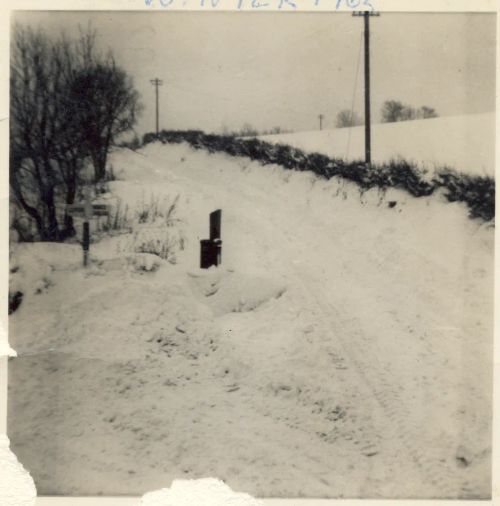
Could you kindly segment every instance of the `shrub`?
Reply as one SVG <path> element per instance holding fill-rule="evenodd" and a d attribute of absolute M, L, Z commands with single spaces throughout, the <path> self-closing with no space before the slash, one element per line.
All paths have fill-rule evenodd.
<path fill-rule="evenodd" d="M 125 230 L 130 231 L 132 230 L 132 224 L 129 218 L 128 213 L 128 205 L 123 206 L 122 201 L 118 200 L 117 206 L 113 208 L 106 217 L 106 220 L 102 222 L 99 222 L 99 230 L 104 232 L 119 231 Z"/>
<path fill-rule="evenodd" d="M 164 226 L 150 225 L 143 225 L 135 229 L 133 234 L 124 236 L 117 246 L 117 253 L 126 253 L 128 254 L 143 253 L 156 256 L 171 263 L 176 263 L 177 260 L 176 255 L 177 251 L 184 249 L 184 239 L 182 233 L 175 229 L 170 229 Z"/>
<path fill-rule="evenodd" d="M 148 223 L 152 224 L 160 222 L 168 227 L 172 226 L 175 222 L 180 221 L 175 216 L 179 199 L 179 195 L 177 195 L 171 203 L 166 197 L 162 199 L 158 196 L 151 194 L 149 201 L 145 200 L 144 196 L 136 211 L 136 221 L 140 224 L 144 224 Z"/>
<path fill-rule="evenodd" d="M 470 218 L 480 218 L 486 221 L 493 220 L 495 213 L 495 180 L 490 176 L 472 176 L 455 172 L 449 169 L 441 169 L 431 181 L 424 178 L 424 174 L 416 165 L 400 159 L 381 165 L 374 164 L 369 167 L 359 161 L 349 161 L 335 159 L 319 153 L 306 153 L 289 145 L 273 144 L 254 138 L 243 139 L 228 135 L 205 134 L 201 131 L 168 131 L 162 130 L 157 137 L 164 143 L 179 143 L 186 142 L 195 149 L 207 149 L 210 153 L 221 152 L 234 156 L 244 156 L 264 164 L 276 164 L 291 170 L 310 171 L 321 177 L 329 179 L 335 176 L 356 183 L 363 192 L 375 187 L 384 190 L 391 187 L 406 191 L 416 197 L 429 196 L 440 188 L 444 188 L 446 198 L 452 202 L 458 201 L 468 204 Z M 156 134 L 145 134 L 144 144 L 157 140 Z"/>
<path fill-rule="evenodd" d="M 486 221 L 492 220 L 495 216 L 495 183 L 493 178 L 484 176 L 474 176 L 458 173 L 449 169 L 444 169 L 438 172 L 435 183 L 445 188 L 445 195 L 449 202 L 465 202 L 468 206 L 470 210 L 469 214 L 473 218 L 481 218 Z"/>
<path fill-rule="evenodd" d="M 143 241 L 139 241 L 133 250 L 138 253 L 143 253 L 152 254 L 157 256 L 172 263 L 176 263 L 175 257 L 175 253 L 178 242 L 172 238 L 167 236 L 163 239 L 156 238 Z"/>

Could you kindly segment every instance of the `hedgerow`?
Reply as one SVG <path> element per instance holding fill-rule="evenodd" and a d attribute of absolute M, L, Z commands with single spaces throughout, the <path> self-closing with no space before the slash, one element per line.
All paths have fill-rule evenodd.
<path fill-rule="evenodd" d="M 492 177 L 467 175 L 445 168 L 438 170 L 431 180 L 425 179 L 422 171 L 415 165 L 403 160 L 393 160 L 385 164 L 374 164 L 368 167 L 361 161 L 347 161 L 328 157 L 320 153 L 308 153 L 288 145 L 270 143 L 254 138 L 241 138 L 230 135 L 207 134 L 199 130 L 177 131 L 162 130 L 158 135 L 152 133 L 144 134 L 143 145 L 159 140 L 163 143 L 179 143 L 186 142 L 195 149 L 205 149 L 211 153 L 222 152 L 234 156 L 242 156 L 258 161 L 262 164 L 276 164 L 290 170 L 309 171 L 327 179 L 338 177 L 354 182 L 364 191 L 374 188 L 382 189 L 393 188 L 404 190 L 416 197 L 429 196 L 439 189 L 444 189 L 445 197 L 451 202 L 463 202 L 467 204 L 470 218 L 479 218 L 489 222 L 495 215 L 495 182 Z"/>

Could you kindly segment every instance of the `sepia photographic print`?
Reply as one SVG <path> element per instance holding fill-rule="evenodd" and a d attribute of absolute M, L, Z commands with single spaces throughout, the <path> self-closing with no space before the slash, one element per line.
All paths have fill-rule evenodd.
<path fill-rule="evenodd" d="M 7 432 L 13 451 L 34 479 L 40 496 L 138 496 L 181 479 L 217 477 L 234 489 L 259 497 L 389 499 L 491 499 L 492 466 L 495 166 L 496 13 L 380 13 L 366 0 L 339 12 L 297 12 L 289 0 L 280 12 L 168 11 L 13 11 L 10 19 L 9 296 L 9 343 L 19 356 L 9 359 Z"/>

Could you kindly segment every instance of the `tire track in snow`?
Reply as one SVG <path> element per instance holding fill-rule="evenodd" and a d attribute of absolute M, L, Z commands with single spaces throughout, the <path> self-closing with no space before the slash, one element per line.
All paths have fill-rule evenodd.
<path fill-rule="evenodd" d="M 367 459 L 363 463 L 354 460 L 353 464 L 358 467 L 369 466 L 368 459 L 374 458 L 381 453 L 383 442 L 380 429 L 384 424 L 387 417 L 384 408 L 373 394 L 373 390 L 363 374 L 361 365 L 347 352 L 345 342 L 340 340 L 334 341 L 331 336 L 336 337 L 339 333 L 336 328 L 331 322 L 324 304 L 319 300 L 326 295 L 314 294 L 307 282 L 314 281 L 315 288 L 319 284 L 312 275 L 307 277 L 292 263 L 293 269 L 287 272 L 288 276 L 293 273 L 292 283 L 296 283 L 304 300 L 300 306 L 310 314 L 318 313 L 323 316 L 316 320 L 317 329 L 314 334 L 326 336 L 321 342 L 321 346 L 332 358 L 331 369 L 337 369 L 340 362 L 344 367 L 342 373 L 349 376 L 341 381 L 350 389 L 352 399 L 356 398 L 354 406 L 359 407 L 359 402 L 371 405 L 370 417 L 357 417 L 351 431 L 347 430 L 338 437 L 350 444 L 352 449 L 359 459 Z M 272 227 L 273 235 L 268 237 L 269 243 L 282 244 L 287 249 L 296 250 L 295 241 L 277 225 Z M 374 486 L 373 482 L 381 478 L 368 476 L 365 484 L 360 484 L 358 496 L 377 496 L 380 492 L 381 487 L 387 485 L 382 481 Z M 356 411 L 355 415 L 363 415 L 367 410 Z M 393 473 L 387 468 L 384 473 L 389 476 Z M 248 218 L 242 215 L 241 219 Z M 378 464 L 373 460 L 373 465 Z M 339 361 L 339 351 L 341 355 Z"/>
<path fill-rule="evenodd" d="M 422 486 L 427 487 L 427 495 L 442 498 L 456 498 L 461 490 L 458 475 L 439 460 L 439 452 L 434 448 L 432 452 L 419 444 L 419 429 L 397 387 L 394 383 L 394 379 L 383 366 L 374 354 L 368 356 L 363 349 L 352 345 L 362 340 L 363 332 L 359 325 L 357 318 L 346 320 L 329 302 L 326 293 L 320 288 L 321 282 L 314 283 L 317 293 L 313 293 L 309 286 L 301 280 L 300 284 L 313 300 L 327 323 L 331 332 L 338 340 L 349 361 L 355 366 L 356 372 L 369 393 L 375 398 L 384 415 L 390 422 L 383 427 L 388 431 L 384 434 L 385 439 L 401 441 L 415 465 L 422 480 Z M 296 275 L 299 280 L 304 275 L 295 268 Z M 433 485 L 434 493 L 430 495 L 429 484 Z M 314 279 L 313 275 L 309 273 L 307 279 Z M 378 443 L 380 444 L 382 438 L 379 434 Z M 349 335 L 349 342 L 345 339 Z M 353 340 L 353 335 L 358 338 Z"/>
<path fill-rule="evenodd" d="M 417 488 L 414 477 L 412 484 L 418 491 L 427 490 L 426 497 L 439 498 L 457 498 L 462 490 L 459 476 L 446 464 L 441 461 L 442 456 L 438 448 L 431 448 L 422 441 L 419 427 L 411 413 L 395 382 L 398 378 L 386 369 L 375 354 L 366 354 L 366 347 L 353 346 L 353 343 L 363 343 L 364 333 L 357 317 L 346 319 L 341 312 L 328 302 L 328 296 L 323 288 L 324 280 L 318 280 L 308 263 L 304 262 L 299 266 L 292 264 L 295 279 L 322 316 L 324 324 L 327 328 L 327 333 L 335 337 L 343 352 L 353 367 L 365 394 L 365 399 L 374 398 L 380 408 L 374 417 L 384 434 L 363 434 L 362 447 L 371 448 L 378 453 L 386 441 L 399 441 L 409 455 L 420 478 L 420 483 Z M 296 242 L 288 232 L 276 227 L 276 233 L 279 229 L 283 244 L 288 244 L 291 249 L 297 250 Z M 422 345 L 428 357 L 433 356 L 429 341 L 425 341 Z M 301 221 L 306 221 L 302 214 Z M 429 485 L 433 487 L 432 494 Z M 390 423 L 383 423 L 386 419 Z"/>

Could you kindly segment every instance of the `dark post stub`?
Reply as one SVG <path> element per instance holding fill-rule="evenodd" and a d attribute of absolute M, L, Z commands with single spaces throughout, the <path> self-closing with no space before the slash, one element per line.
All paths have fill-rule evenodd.
<path fill-rule="evenodd" d="M 217 239 L 221 240 L 221 211 L 220 209 L 210 213 L 210 240 L 214 241 Z"/>
<path fill-rule="evenodd" d="M 88 266 L 88 254 L 90 243 L 90 228 L 89 223 L 90 222 L 86 221 L 83 224 L 83 237 L 82 246 L 84 254 L 84 261 L 83 259 L 84 266 Z"/>
<path fill-rule="evenodd" d="M 200 241 L 201 254 L 200 255 L 200 267 L 206 269 L 212 266 L 218 266 L 221 262 L 221 249 L 222 245 L 221 236 L 221 211 L 220 209 L 210 213 L 210 239 L 205 239 Z"/>

